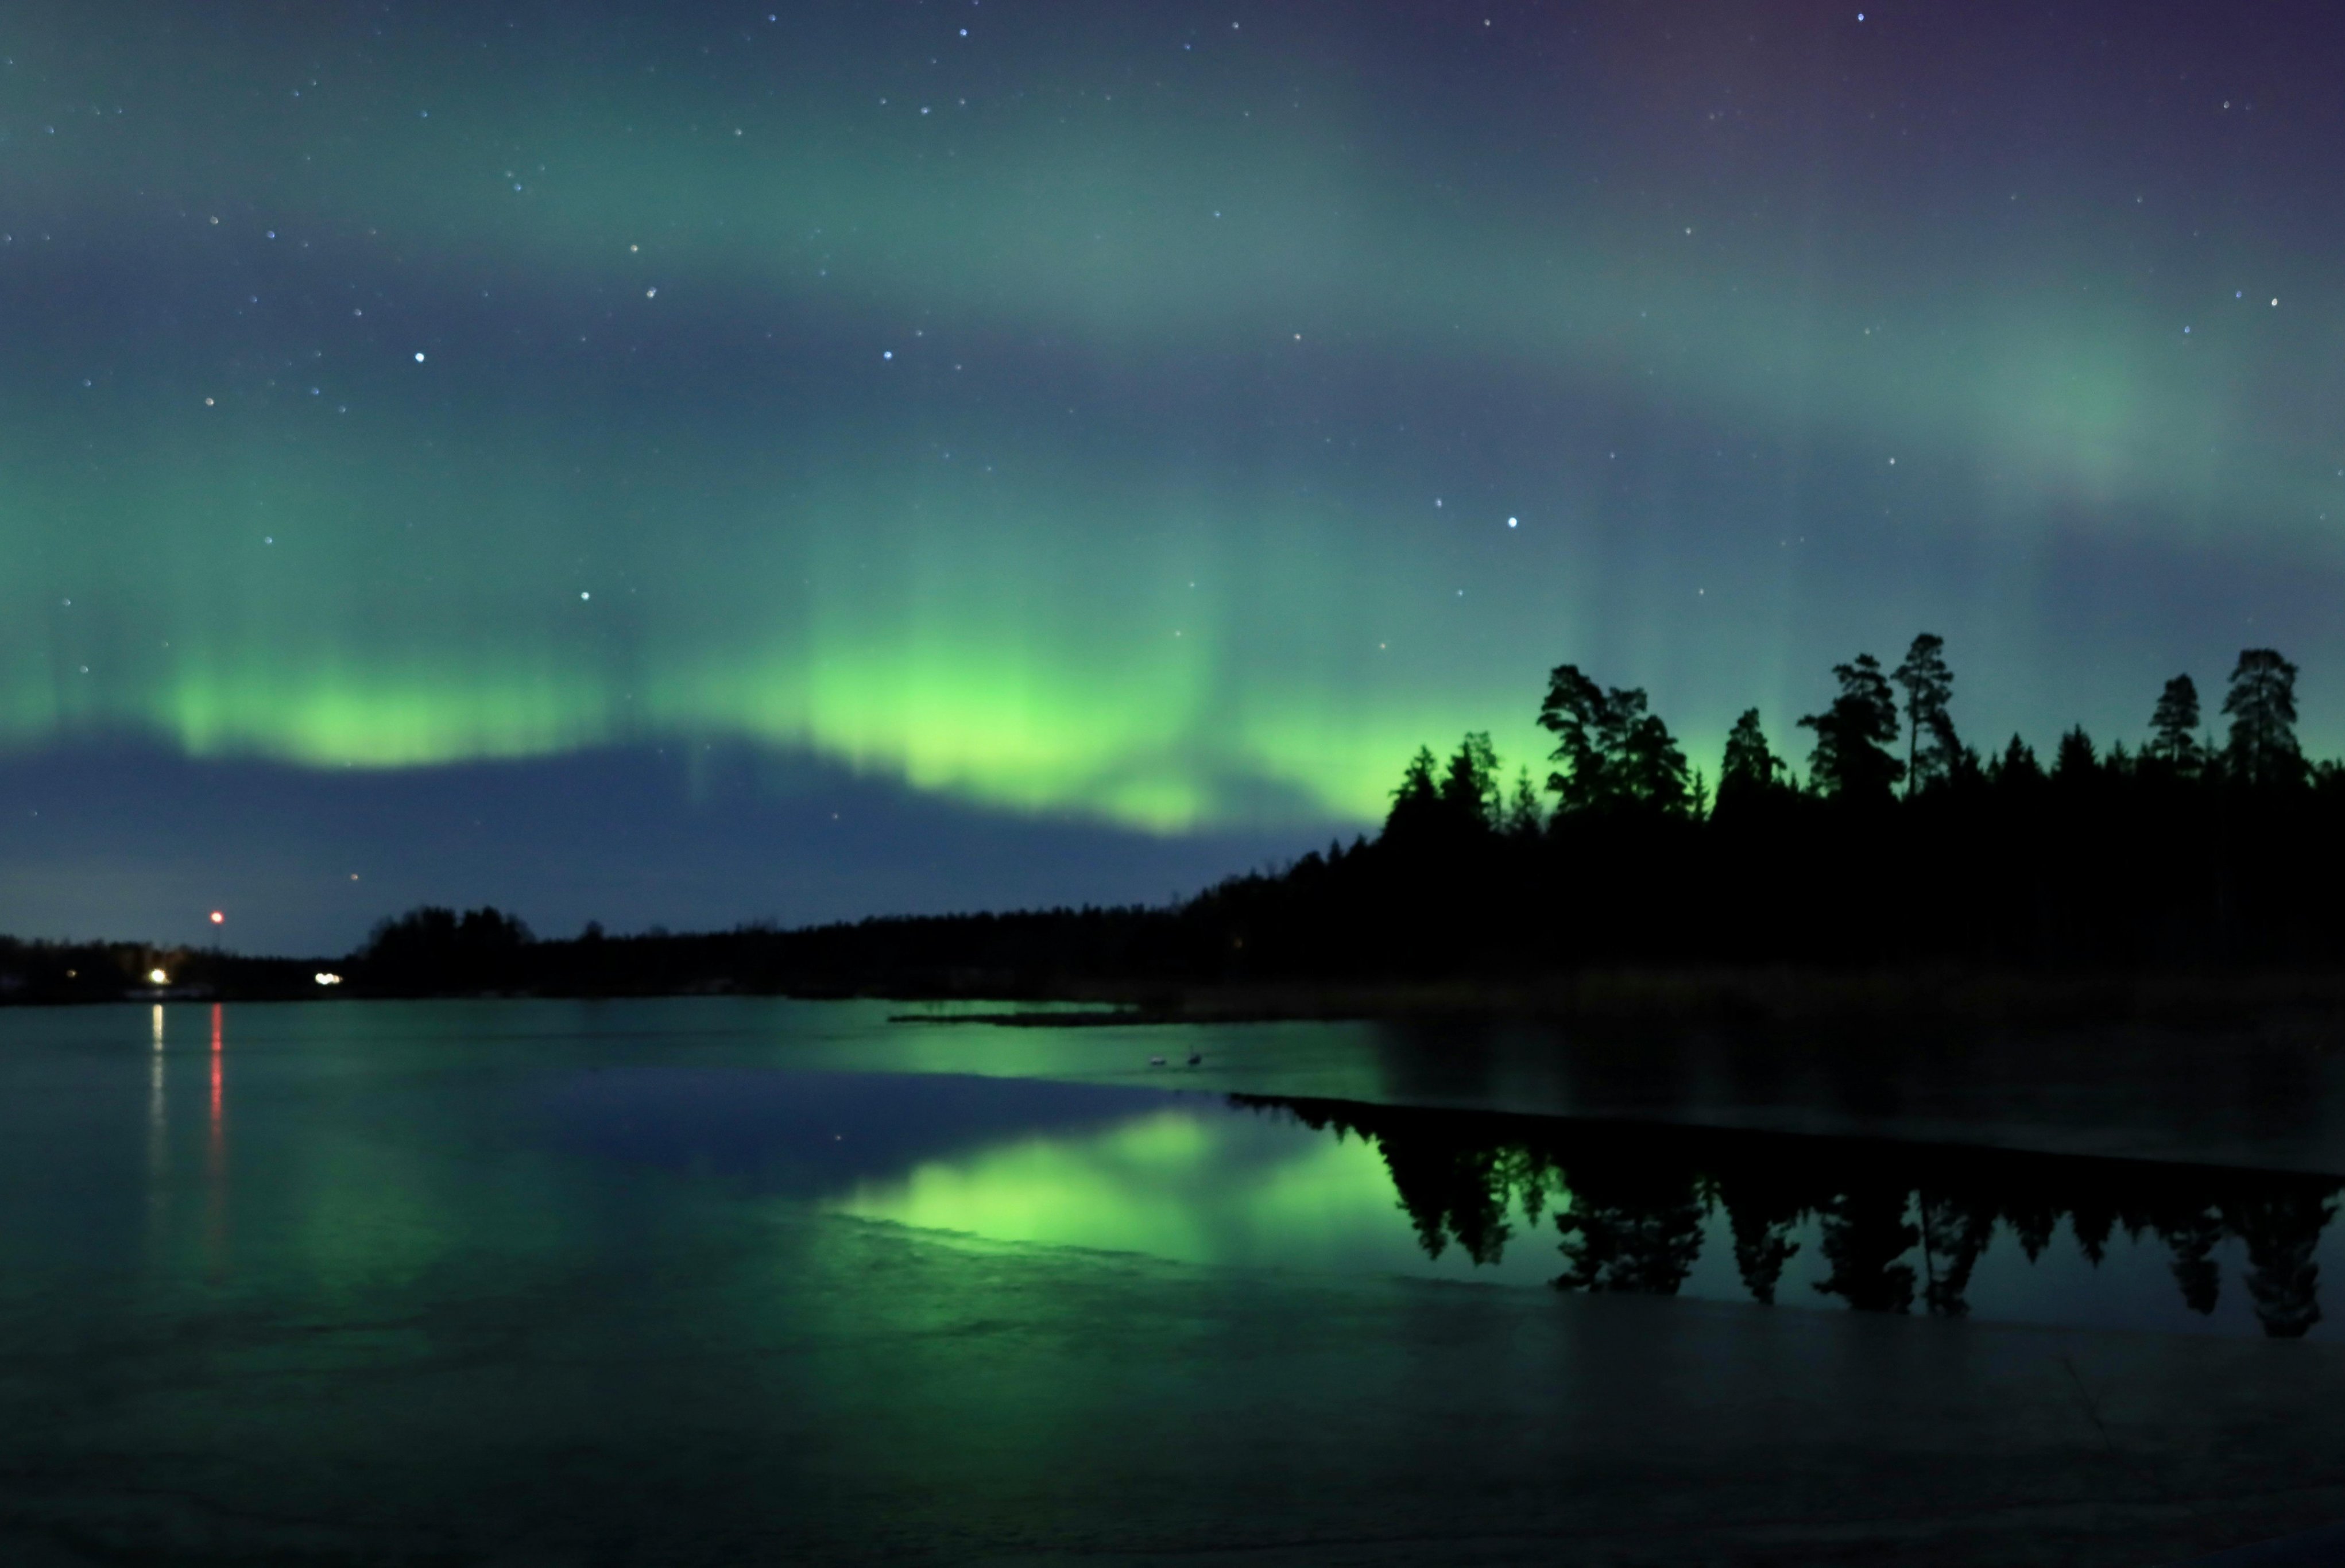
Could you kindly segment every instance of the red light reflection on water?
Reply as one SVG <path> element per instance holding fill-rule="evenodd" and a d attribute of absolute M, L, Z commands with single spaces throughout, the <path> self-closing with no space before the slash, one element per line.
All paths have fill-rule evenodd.
<path fill-rule="evenodd" d="M 210 1125 L 212 1143 L 217 1153 L 221 1135 L 224 1083 L 223 1066 L 223 1009 L 221 1004 L 214 1003 L 210 1010 Z"/>
<path fill-rule="evenodd" d="M 225 1270 L 227 1221 L 225 1179 L 223 1007 L 216 1002 L 210 1008 L 209 1113 L 207 1159 L 205 1248 L 209 1273 L 218 1280 Z"/>

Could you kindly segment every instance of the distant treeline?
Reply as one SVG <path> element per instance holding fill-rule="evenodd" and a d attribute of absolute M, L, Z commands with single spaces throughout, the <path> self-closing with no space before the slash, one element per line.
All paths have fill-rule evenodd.
<path fill-rule="evenodd" d="M 192 949 L 125 941 L 31 941 L 0 936 L 0 1005 L 116 1001 L 129 997 L 289 996 L 316 995 L 320 989 L 315 977 L 322 966 L 315 961 L 242 956 L 215 949 Z"/>
<path fill-rule="evenodd" d="M 2218 738 L 2188 674 L 2165 683 L 2140 742 L 2101 748 L 2079 727 L 2059 737 L 2047 766 L 2019 736 L 1985 754 L 1958 736 L 1943 640 L 1923 634 L 1892 671 L 1866 653 L 1834 668 L 1835 695 L 1796 724 L 1812 737 L 1804 773 L 1794 772 L 1751 709 L 1731 730 L 1714 780 L 1689 760 L 1641 690 L 1603 687 L 1574 664 L 1553 669 L 1537 719 L 1554 742 L 1542 787 L 1525 768 L 1508 779 L 1487 733 L 1468 733 L 1445 760 L 1422 748 L 1405 770 L 1380 832 L 1168 905 L 884 919 L 801 929 L 613 936 L 592 926 L 574 939 L 539 940 L 510 913 L 424 907 L 381 924 L 360 952 L 326 963 L 247 959 L 216 952 L 0 942 L 0 1000 L 89 999 L 168 989 L 253 996 L 320 995 L 315 973 L 330 966 L 340 995 L 783 993 L 804 995 L 1025 996 L 1069 989 L 1330 981 L 1524 979 L 1602 966 L 1976 966 L 2110 970 L 2326 968 L 2345 956 L 2345 764 L 2306 759 L 2296 737 L 2295 666 L 2270 649 L 2245 650 L 2228 678 Z"/>

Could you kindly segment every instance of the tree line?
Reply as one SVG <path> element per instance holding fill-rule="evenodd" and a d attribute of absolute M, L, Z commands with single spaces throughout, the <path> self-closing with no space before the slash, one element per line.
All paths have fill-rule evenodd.
<path fill-rule="evenodd" d="M 1832 668 L 1838 691 L 1822 711 L 1795 721 L 1813 736 L 1803 779 L 1771 744 L 1756 707 L 1741 713 L 1725 740 L 1714 793 L 1700 769 L 1694 769 L 1642 689 L 1604 688 L 1574 663 L 1553 669 L 1537 723 L 1556 740 L 1544 788 L 1555 800 L 1550 812 L 1524 768 L 1508 793 L 1487 733 L 1468 733 L 1445 765 L 1425 747 L 1408 764 L 1384 826 L 1387 836 L 1463 829 L 1524 838 L 1572 817 L 1637 815 L 1698 819 L 1753 810 L 1787 796 L 1805 796 L 1849 808 L 1878 809 L 1940 793 L 2026 787 L 2049 779 L 2276 791 L 2345 787 L 2345 764 L 2307 761 L 2297 737 L 2296 666 L 2272 649 L 2242 650 L 2225 694 L 2226 739 L 2201 729 L 2201 698 L 2189 673 L 2167 680 L 2150 713 L 2148 736 L 2133 751 L 2119 740 L 2104 755 L 2080 724 L 2060 736 L 2048 769 L 2020 734 L 1986 757 L 1959 737 L 1950 711 L 1954 682 L 1941 636 L 1922 633 L 1893 672 L 1868 652 Z"/>
<path fill-rule="evenodd" d="M 2296 666 L 2270 648 L 2243 651 L 2224 691 L 2219 735 L 2188 673 L 2166 682 L 2140 741 L 2100 748 L 2080 725 L 2059 736 L 2047 763 L 2021 735 L 1984 753 L 1961 736 L 1954 718 L 1954 677 L 1941 637 L 1922 634 L 1891 670 L 1867 653 L 1833 667 L 1831 700 L 1795 722 L 1809 742 L 1802 772 L 1749 709 L 1731 726 L 1713 778 L 1695 766 L 1642 690 L 1605 686 L 1574 663 L 1551 670 L 1536 720 L 1553 743 L 1542 787 L 1525 767 L 1508 779 L 1487 733 L 1468 733 L 1445 761 L 1425 747 L 1406 764 L 1378 837 L 1311 855 L 1279 875 L 1236 879 L 1202 897 L 1259 970 L 1457 973 L 1550 969 L 1592 960 L 1866 964 L 1942 960 L 2100 966 L 2305 965 L 2345 956 L 2345 915 L 2327 892 L 2345 865 L 2345 765 L 2307 760 L 2297 736 Z"/>
<path fill-rule="evenodd" d="M 1379 832 L 1223 883 L 1175 905 L 871 920 L 818 928 L 536 941 L 509 915 L 421 910 L 383 925 L 351 963 L 356 990 L 414 994 L 456 989 L 582 993 L 730 989 L 817 995 L 1030 995 L 1088 985 L 1512 979 L 1626 965 L 1867 968 L 1935 966 L 2106 971 L 2320 969 L 2344 958 L 2345 766 L 2306 759 L 2297 735 L 2296 666 L 2272 649 L 2244 650 L 2212 716 L 2188 673 L 2164 683 L 2140 740 L 2101 747 L 2079 726 L 2060 736 L 2045 762 L 2022 736 L 1982 753 L 1956 729 L 1954 673 L 1941 637 L 1922 634 L 1893 669 L 1866 653 L 1833 667 L 1830 700 L 1794 723 L 1809 742 L 1799 768 L 1749 710 L 1731 728 L 1713 777 L 1695 766 L 1642 690 L 1605 686 L 1573 663 L 1550 671 L 1536 721 L 1551 741 L 1543 784 L 1525 767 L 1507 775 L 1487 733 L 1467 733 L 1446 759 L 1423 747 L 1408 761 Z"/>
<path fill-rule="evenodd" d="M 2164 683 L 2140 739 L 2101 747 L 2079 726 L 2059 736 L 2046 762 L 2020 736 L 1982 753 L 1954 722 L 1954 676 L 1942 638 L 1923 634 L 1892 669 L 1865 653 L 1833 667 L 1830 701 L 1794 721 L 1808 746 L 1797 768 L 1750 709 L 1731 728 L 1713 775 L 1695 766 L 1641 689 L 1607 687 L 1573 663 L 1552 669 L 1535 717 L 1551 744 L 1543 782 L 1519 766 L 1509 779 L 1487 733 L 1468 733 L 1445 759 L 1422 747 L 1406 766 L 1380 829 L 1171 905 L 878 919 L 816 927 L 538 939 L 510 912 L 421 907 L 384 922 L 346 959 L 280 961 L 128 944 L 0 943 L 0 1004 L 147 995 L 157 966 L 181 994 L 310 996 L 320 962 L 347 975 L 339 995 L 762 993 L 1003 996 L 1260 982 L 1527 979 L 1608 966 L 1786 966 L 1814 969 L 1944 966 L 2146 973 L 2334 968 L 2345 948 L 2345 765 L 2306 758 L 2297 736 L 2296 666 L 2270 648 L 2241 652 L 2213 716 L 2188 673 Z"/>

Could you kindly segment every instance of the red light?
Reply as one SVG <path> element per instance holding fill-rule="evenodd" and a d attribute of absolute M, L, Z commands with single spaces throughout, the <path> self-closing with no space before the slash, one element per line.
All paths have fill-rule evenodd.
<path fill-rule="evenodd" d="M 224 924 L 225 916 L 223 912 L 216 910 L 209 914 L 209 922 L 217 926 Z"/>

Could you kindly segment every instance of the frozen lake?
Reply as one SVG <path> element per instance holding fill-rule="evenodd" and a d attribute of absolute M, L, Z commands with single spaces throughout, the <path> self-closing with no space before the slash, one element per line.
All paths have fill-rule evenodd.
<path fill-rule="evenodd" d="M 1232 1541 L 1308 1555 L 1329 1539 L 1481 1539 L 1498 1561 L 1518 1532 L 1698 1485 L 1713 1511 L 1765 1496 L 1763 1449 L 1816 1488 L 1976 1516 L 1979 1486 L 2074 1509 L 2108 1446 L 2127 1397 L 2167 1445 L 2184 1440 L 2168 1399 L 2211 1421 L 2209 1379 L 2259 1421 L 2259 1380 L 2293 1391 L 2322 1349 L 2339 1182 L 2321 1173 L 1698 1124 L 1376 1104 L 1412 1067 L 1350 1026 L 1046 1031 L 890 1022 L 869 1005 L 686 1001 L 111 1007 L 0 1014 L 1 1531 L 17 1561 L 740 1562 L 809 1551 L 847 1557 L 1211 1552 Z M 1479 1522 L 1438 1517 L 1459 1466 L 1510 1501 Z M 1842 1470 L 1760 1419 L 1812 1402 L 1808 1431 Z M 1528 1502 L 1544 1463 L 1599 1491 Z M 1909 1442 L 1931 1446 L 1942 1474 L 1877 1468 Z"/>

